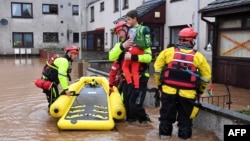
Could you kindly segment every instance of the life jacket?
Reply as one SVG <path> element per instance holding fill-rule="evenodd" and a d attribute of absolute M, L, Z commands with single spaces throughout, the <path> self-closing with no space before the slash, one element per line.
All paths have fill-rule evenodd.
<path fill-rule="evenodd" d="M 180 48 L 176 47 L 175 50 L 173 60 L 169 63 L 167 65 L 162 71 L 161 76 L 161 82 L 167 85 L 172 86 L 177 88 L 188 89 L 196 89 L 198 84 L 198 80 L 197 76 L 193 75 L 192 73 L 198 74 L 197 68 L 196 68 L 193 63 L 195 52 L 196 54 L 196 50 L 192 50 L 192 51 L 188 53 L 184 53 L 180 51 Z"/>
<path fill-rule="evenodd" d="M 59 84 L 58 73 L 58 68 L 55 64 L 54 66 L 54 61 L 61 56 L 53 56 L 55 57 L 51 57 L 47 62 L 46 60 L 46 63 L 43 69 L 42 74 L 42 75 L 46 77 L 42 79 L 44 79 L 54 82 L 58 84 Z M 67 72 L 67 75 L 69 79 L 69 81 L 71 81 L 71 77 L 70 77 L 69 73 L 71 73 L 71 68 L 70 66 Z M 66 56 L 65 58 L 67 58 Z M 68 58 L 67 60 L 69 60 Z"/>

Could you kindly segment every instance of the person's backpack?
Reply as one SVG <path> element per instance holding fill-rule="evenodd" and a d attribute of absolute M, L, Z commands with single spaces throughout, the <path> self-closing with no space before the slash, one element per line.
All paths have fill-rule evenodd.
<path fill-rule="evenodd" d="M 139 25 L 136 32 L 136 36 L 134 40 L 134 42 L 136 45 L 137 46 L 144 49 L 152 46 L 151 36 L 150 34 L 150 30 L 148 26 Z"/>

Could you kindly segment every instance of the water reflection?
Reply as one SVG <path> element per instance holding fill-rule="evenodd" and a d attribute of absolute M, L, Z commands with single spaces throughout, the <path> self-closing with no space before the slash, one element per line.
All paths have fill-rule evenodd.
<path fill-rule="evenodd" d="M 0 102 L 1 106 L 0 111 L 0 126 L 2 129 L 0 132 L 0 136 L 1 140 L 11 141 L 22 140 L 32 140 L 36 141 L 40 140 L 53 141 L 78 140 L 105 141 L 121 141 L 125 140 L 136 141 L 147 141 L 158 140 L 158 120 L 159 114 L 158 115 L 159 108 L 148 108 L 146 109 L 150 116 L 153 122 L 147 125 L 139 125 L 135 123 L 132 124 L 124 122 L 116 122 L 116 128 L 112 131 L 60 131 L 57 127 L 57 119 L 51 117 L 47 112 L 47 101 L 41 89 L 34 86 L 33 81 L 37 78 L 41 76 L 42 67 L 44 66 L 45 60 L 39 58 L 32 57 L 28 58 L 21 58 L 25 60 L 18 58 L 0 58 L 0 75 L 1 81 L 0 86 L 2 92 Z M 194 130 L 194 134 L 192 140 L 196 140 L 217 141 L 218 139 L 213 133 Z M 77 64 L 74 62 L 72 75 L 73 81 L 77 79 Z M 171 140 L 179 140 L 176 136 L 176 129 L 174 135 Z"/>

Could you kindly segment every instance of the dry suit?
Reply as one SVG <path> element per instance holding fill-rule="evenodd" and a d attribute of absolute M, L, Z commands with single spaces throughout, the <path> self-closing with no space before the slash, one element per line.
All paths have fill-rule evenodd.
<path fill-rule="evenodd" d="M 113 92 L 113 86 L 116 86 L 117 87 L 119 92 L 121 92 L 120 86 L 122 81 L 121 66 L 121 61 L 114 61 L 111 67 L 111 69 L 109 73 L 109 81 L 110 93 Z"/>
<path fill-rule="evenodd" d="M 194 117 L 193 112 L 195 108 L 195 101 L 198 94 L 202 94 L 208 83 L 211 78 L 211 71 L 210 66 L 207 61 L 205 57 L 199 52 L 191 48 L 186 44 L 181 44 L 174 47 L 166 48 L 158 55 L 154 64 L 154 68 L 155 72 L 154 76 L 157 84 L 161 90 L 161 104 L 159 122 L 160 120 L 159 129 L 159 134 L 165 136 L 171 136 L 173 128 L 172 124 L 177 121 L 179 129 L 178 132 L 178 137 L 185 139 L 190 138 L 192 134 L 192 120 Z"/>
<path fill-rule="evenodd" d="M 47 90 L 43 89 L 43 92 L 46 94 L 47 98 L 49 104 L 48 107 L 59 97 L 58 84 L 60 84 L 63 91 L 63 92 L 67 90 L 68 90 L 68 79 L 71 80 L 70 76 L 71 70 L 72 60 L 66 55 L 63 57 L 54 57 L 50 58 L 50 60 L 46 62 L 46 64 L 43 69 L 42 75 L 42 79 L 47 80 L 53 82 L 51 89 Z"/>
<path fill-rule="evenodd" d="M 149 79 L 148 65 L 151 61 L 152 57 L 151 52 L 151 48 L 146 48 L 148 49 L 144 49 L 144 54 L 140 55 L 132 55 L 131 60 L 133 61 L 137 61 L 141 63 L 141 68 L 139 72 L 140 76 L 139 81 L 139 87 L 138 91 L 134 91 L 134 85 L 132 84 L 127 85 L 126 81 L 123 81 L 122 86 L 122 90 L 124 101 L 123 101 L 125 106 L 126 112 L 126 120 L 129 121 L 134 121 L 138 120 L 141 122 L 149 120 L 148 116 L 143 106 L 144 101 L 147 88 L 148 79 Z M 120 42 L 115 44 L 115 45 L 109 53 L 109 61 L 113 61 L 117 60 L 122 53 L 124 54 L 125 50 L 123 49 L 122 44 L 124 42 Z M 124 79 L 124 74 L 123 77 Z"/>

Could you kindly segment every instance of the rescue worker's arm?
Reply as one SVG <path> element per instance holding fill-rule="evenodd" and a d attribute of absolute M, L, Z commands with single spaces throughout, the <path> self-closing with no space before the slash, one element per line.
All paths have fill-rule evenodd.
<path fill-rule="evenodd" d="M 198 68 L 200 76 L 201 76 L 203 80 L 200 81 L 200 85 L 198 91 L 201 93 L 205 92 L 204 91 L 211 79 L 211 68 L 206 59 L 200 52 L 197 52 L 196 55 L 197 57 L 194 58 L 194 65 Z"/>
<path fill-rule="evenodd" d="M 118 60 L 119 56 L 124 50 L 122 44 L 122 42 L 118 42 L 120 43 L 116 43 L 114 47 L 109 51 L 109 61 L 114 61 Z"/>
<path fill-rule="evenodd" d="M 61 86 L 61 87 L 64 91 L 68 90 L 68 82 L 67 71 L 69 67 L 69 63 L 67 59 L 65 58 L 57 58 L 54 62 L 54 63 L 58 68 L 58 76 L 59 82 Z"/>
<path fill-rule="evenodd" d="M 116 61 L 112 64 L 111 69 L 109 73 L 109 84 L 110 86 L 114 86 L 115 79 L 118 72 L 118 70 L 116 70 L 120 68 L 117 68 L 117 63 L 117 61 Z"/>
<path fill-rule="evenodd" d="M 149 47 L 145 49 L 144 50 L 144 54 L 140 55 L 131 55 L 131 60 L 140 62 L 141 63 L 150 63 L 152 59 L 152 52 L 150 47 Z"/>
<path fill-rule="evenodd" d="M 167 48 L 160 52 L 155 61 L 154 66 L 154 75 L 155 81 L 157 86 L 161 86 L 162 85 L 160 81 L 161 72 L 164 67 L 168 64 L 173 57 L 174 49 L 175 48 Z"/>

